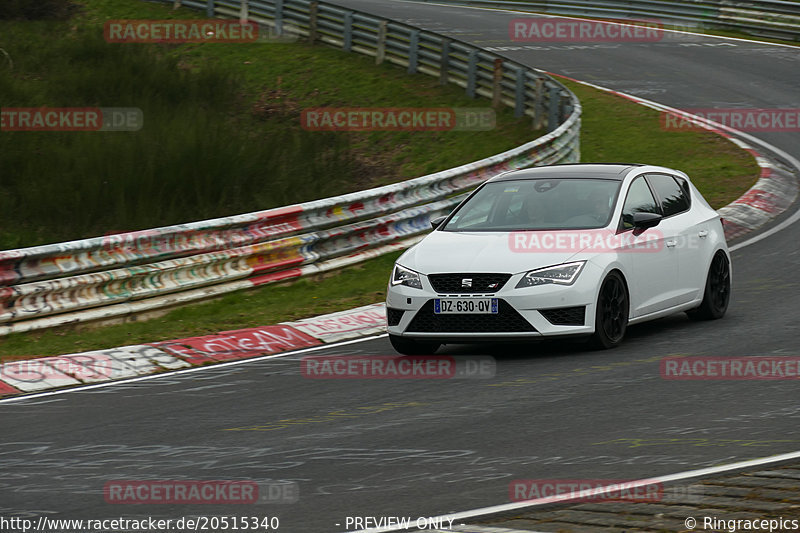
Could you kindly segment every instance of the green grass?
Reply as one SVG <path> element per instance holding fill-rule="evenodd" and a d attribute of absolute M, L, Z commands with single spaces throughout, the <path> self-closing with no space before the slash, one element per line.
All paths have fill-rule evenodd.
<path fill-rule="evenodd" d="M 376 67 L 373 59 L 307 43 L 108 44 L 102 36 L 103 21 L 118 19 L 204 18 L 202 12 L 133 0 L 86 0 L 73 20 L 26 21 L 0 20 L 0 46 L 13 61 L 13 67 L 0 55 L 0 91 L 3 107 L 133 107 L 143 109 L 144 126 L 139 132 L 0 132 L 0 249 L 16 248 L 248 212 L 342 194 L 438 171 L 503 151 L 538 137 L 528 119 L 514 119 L 511 109 L 498 112 L 498 129 L 488 132 L 313 132 L 300 127 L 301 110 L 311 107 L 488 107 L 488 101 L 468 99 L 460 88 L 440 86 L 435 78 L 413 75 L 387 64 Z"/>
<path fill-rule="evenodd" d="M 713 208 L 719 208 L 735 200 L 759 178 L 759 168 L 751 155 L 721 136 L 703 131 L 668 131 L 663 128 L 659 112 L 628 101 L 618 96 L 593 89 L 564 79 L 560 80 L 577 95 L 583 106 L 581 145 L 582 160 L 596 162 L 623 162 L 657 164 L 686 172 Z"/>
<path fill-rule="evenodd" d="M 392 263 L 399 254 L 393 253 L 329 275 L 303 279 L 287 286 L 268 286 L 227 295 L 219 299 L 175 309 L 159 319 L 104 327 L 88 325 L 0 337 L 0 360 L 21 356 L 53 355 L 207 334 L 220 331 L 264 325 L 342 310 L 383 300 Z M 584 111 L 581 141 L 582 161 L 641 162 L 670 166 L 686 171 L 713 206 L 718 208 L 737 198 L 755 181 L 759 170 L 751 156 L 731 143 L 711 133 L 690 131 L 663 131 L 657 112 L 612 95 L 567 82 L 582 101 Z M 396 68 L 374 66 L 358 57 L 320 48 L 302 47 L 303 53 L 325 55 L 314 67 L 314 76 L 306 73 L 305 83 L 293 87 L 293 97 L 303 101 L 323 85 L 317 82 L 316 73 L 323 69 L 326 60 L 346 62 L 354 72 L 379 78 L 394 86 L 389 90 L 397 90 L 398 80 L 423 84 L 421 91 L 432 91 L 437 88 L 427 78 L 409 77 Z M 377 143 L 376 153 L 388 149 L 392 158 L 398 157 L 390 135 L 367 135 L 357 142 Z M 484 148 L 467 141 L 457 150 L 462 150 L 462 162 L 473 159 L 469 154 Z M 424 146 L 406 152 L 395 161 L 406 165 L 420 165 L 410 160 L 403 162 L 403 157 L 422 157 Z M 226 64 L 233 61 L 220 51 L 215 51 L 217 61 Z M 260 82 L 244 76 L 245 83 L 257 86 Z M 516 126 L 512 125 L 510 135 L 516 145 L 522 143 L 512 134 Z M 489 142 L 490 152 L 500 151 L 496 144 Z M 376 94 L 380 84 L 365 90 Z M 495 133 L 506 134 L 502 124 Z M 454 99 L 460 101 L 460 91 L 455 91 Z M 257 71 L 250 75 L 257 78 L 263 74 Z M 149 10 L 159 7 L 144 3 Z M 267 50 L 277 45 L 261 45 Z M 287 73 L 286 80 L 296 79 Z M 118 2 L 130 8 L 129 2 Z M 346 98 L 337 92 L 335 98 Z"/>

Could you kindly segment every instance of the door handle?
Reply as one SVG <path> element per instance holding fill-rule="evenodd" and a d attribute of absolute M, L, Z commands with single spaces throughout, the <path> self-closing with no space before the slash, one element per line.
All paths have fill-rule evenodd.
<path fill-rule="evenodd" d="M 698 234 L 699 237 L 702 238 L 706 238 L 708 235 L 708 231 L 706 230 L 701 230 Z"/>
<path fill-rule="evenodd" d="M 672 240 L 670 241 L 666 241 L 666 246 L 671 248 L 676 246 L 677 245 L 677 241 L 676 240 Z"/>

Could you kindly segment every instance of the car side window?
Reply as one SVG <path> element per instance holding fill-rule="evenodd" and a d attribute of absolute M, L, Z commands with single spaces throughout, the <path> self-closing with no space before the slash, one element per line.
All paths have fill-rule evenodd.
<path fill-rule="evenodd" d="M 649 174 L 648 179 L 660 200 L 663 213 L 665 217 L 677 214 L 688 210 L 690 206 L 690 198 L 687 192 L 685 182 L 681 183 L 672 176 L 664 174 Z"/>
<path fill-rule="evenodd" d="M 630 229 L 634 227 L 633 222 L 633 217 L 634 213 L 660 213 L 655 199 L 648 185 L 642 175 L 634 180 L 629 188 L 622 212 L 622 225 L 623 229 Z"/>

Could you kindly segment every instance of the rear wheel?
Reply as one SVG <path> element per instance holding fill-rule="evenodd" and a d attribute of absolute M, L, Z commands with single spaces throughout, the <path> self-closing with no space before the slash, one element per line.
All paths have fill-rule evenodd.
<path fill-rule="evenodd" d="M 599 293 L 596 307 L 595 326 L 595 332 L 590 339 L 590 343 L 594 348 L 601 349 L 613 348 L 621 343 L 626 331 L 629 313 L 628 293 L 622 276 L 617 272 L 610 272 L 602 283 Z"/>
<path fill-rule="evenodd" d="M 433 341 L 420 341 L 389 334 L 389 339 L 394 349 L 399 353 L 405 355 L 431 355 L 440 347 L 440 343 Z"/>
<path fill-rule="evenodd" d="M 719 250 L 715 255 L 708 272 L 704 293 L 703 301 L 700 306 L 687 312 L 690 319 L 697 320 L 712 320 L 722 318 L 726 313 L 730 298 L 730 291 L 731 287 L 730 278 L 730 265 L 726 254 Z"/>

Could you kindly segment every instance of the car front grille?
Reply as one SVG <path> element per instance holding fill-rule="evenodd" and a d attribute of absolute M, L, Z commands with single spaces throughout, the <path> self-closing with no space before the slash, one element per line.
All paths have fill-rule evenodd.
<path fill-rule="evenodd" d="M 579 306 L 575 307 L 559 308 L 541 310 L 540 312 L 552 325 L 572 325 L 576 326 L 585 324 L 585 306 Z"/>
<path fill-rule="evenodd" d="M 407 328 L 407 332 L 477 333 L 536 332 L 535 328 L 526 320 L 508 303 L 501 299 L 498 302 L 498 314 L 434 314 L 434 300 L 427 301 L 418 311 Z"/>
<path fill-rule="evenodd" d="M 386 308 L 387 316 L 387 322 L 388 326 L 397 326 L 400 322 L 405 311 L 391 308 Z"/>
<path fill-rule="evenodd" d="M 432 274 L 428 275 L 431 284 L 436 292 L 442 294 L 471 293 L 494 293 L 501 289 L 510 278 L 512 274 L 496 273 L 449 273 L 445 274 Z"/>

